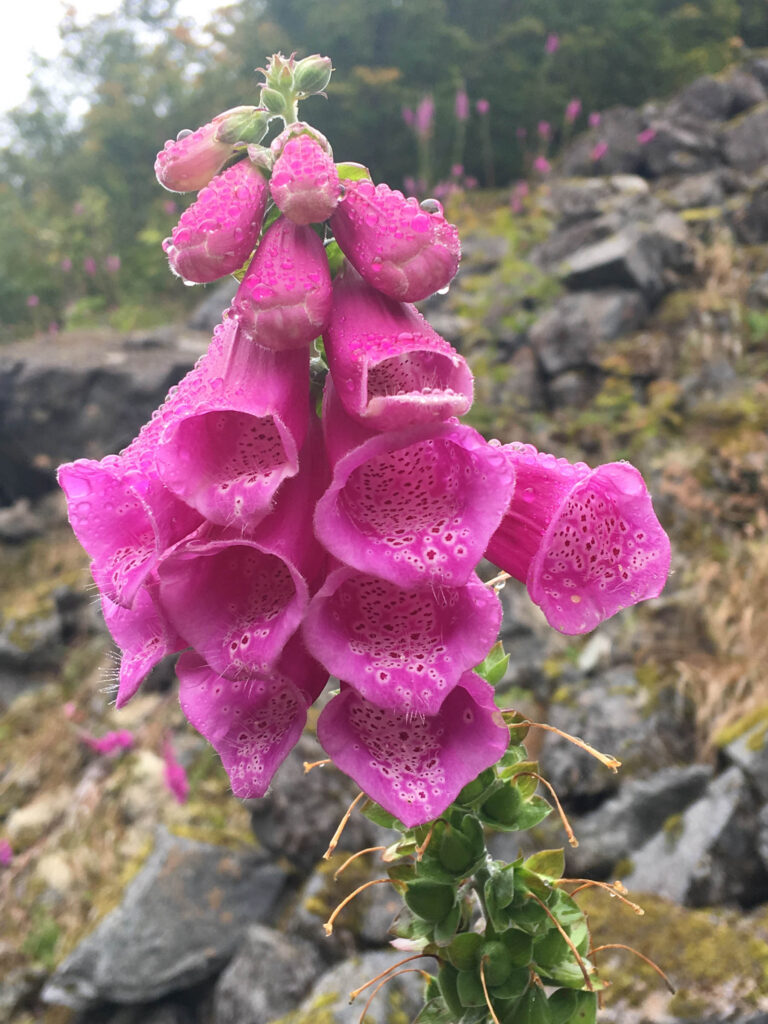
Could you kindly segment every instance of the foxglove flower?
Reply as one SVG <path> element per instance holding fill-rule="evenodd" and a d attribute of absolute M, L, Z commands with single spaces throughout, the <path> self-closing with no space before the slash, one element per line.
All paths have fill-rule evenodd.
<path fill-rule="evenodd" d="M 318 719 L 317 733 L 322 746 L 339 768 L 354 779 L 363 791 L 408 827 L 432 821 L 442 813 L 464 786 L 501 757 L 508 745 L 509 731 L 494 703 L 492 687 L 469 671 L 448 695 L 436 715 L 427 717 L 380 707 L 368 701 L 353 688 L 346 686 L 329 702 Z"/>
<path fill-rule="evenodd" d="M 266 231 L 236 294 L 232 309 L 246 335 L 259 345 L 276 350 L 308 347 L 312 341 L 324 332 L 331 310 L 331 281 L 327 258 L 320 238 L 310 227 L 298 225 L 284 217 L 279 217 Z"/>
<path fill-rule="evenodd" d="M 333 555 L 352 567 L 404 587 L 422 586 L 431 583 L 462 586 L 470 577 L 507 508 L 514 486 L 514 466 L 498 445 L 489 444 L 475 430 L 454 420 L 372 435 L 345 414 L 331 384 L 327 384 L 323 416 L 327 448 L 333 465 L 332 483 L 318 503 L 314 519 L 317 536 Z"/>
<path fill-rule="evenodd" d="M 330 221 L 336 241 L 352 265 L 367 282 L 389 297 L 405 302 L 416 302 L 447 286 L 457 272 L 460 255 L 460 244 L 457 228 L 445 220 L 441 204 L 432 199 L 429 209 L 422 208 L 414 197 L 407 199 L 398 191 L 394 191 L 384 184 L 375 186 L 368 180 L 346 182 L 346 194 Z"/>
<path fill-rule="evenodd" d="M 234 794 L 242 799 L 264 796 L 276 770 L 296 743 L 305 725 L 307 709 L 319 694 L 327 680 L 327 674 L 306 652 L 297 634 L 287 644 L 276 666 L 269 670 L 255 673 L 241 680 L 230 680 L 211 669 L 199 655 L 193 652 L 184 653 L 178 661 L 179 695 L 182 709 L 188 720 L 216 749 L 228 774 Z"/>
<path fill-rule="evenodd" d="M 133 697 L 151 670 L 167 655 L 178 652 L 188 645 L 173 627 L 157 601 L 156 584 L 153 580 L 152 585 L 143 587 L 137 594 L 131 608 L 121 607 L 102 594 L 102 609 L 106 626 L 121 651 L 116 708 L 121 708 Z"/>
<path fill-rule="evenodd" d="M 234 272 L 242 266 L 256 245 L 266 206 L 268 191 L 263 174 L 246 158 L 215 177 L 200 193 L 197 199 L 182 215 L 171 236 L 163 241 L 163 249 L 167 254 L 171 270 L 186 281 L 201 283 L 211 282 Z"/>
<path fill-rule="evenodd" d="M 483 660 L 496 638 L 502 617 L 499 597 L 474 574 L 464 586 L 454 588 L 426 586 L 405 589 L 379 578 L 343 566 L 333 571 L 311 602 L 302 628 L 309 651 L 334 675 L 351 684 L 367 700 L 382 707 L 433 716 L 464 673 Z"/>
<path fill-rule="evenodd" d="M 166 142 L 163 150 L 158 153 L 155 164 L 155 171 L 158 182 L 169 191 L 180 192 L 197 191 L 205 187 L 234 155 L 239 142 L 258 143 L 267 131 L 268 123 L 267 112 L 251 106 L 240 106 L 221 113 L 209 123 L 193 132 L 189 131 L 180 132 L 177 138 Z"/>
<path fill-rule="evenodd" d="M 271 143 L 271 150 L 276 156 L 270 181 L 270 191 L 275 204 L 288 219 L 299 225 L 322 222 L 331 216 L 341 199 L 342 193 L 338 174 L 327 139 L 300 122 L 290 126 Z"/>
<path fill-rule="evenodd" d="M 144 471 L 130 449 L 121 456 L 108 456 L 100 461 L 82 459 L 62 465 L 58 471 L 58 481 L 66 496 L 70 523 L 77 538 L 92 560 L 91 569 L 95 584 L 108 601 L 127 607 L 132 605 L 139 590 L 151 574 L 164 550 L 197 528 L 202 518 L 162 485 L 155 473 Z"/>
<path fill-rule="evenodd" d="M 526 583 L 530 597 L 542 610 L 551 626 L 567 634 L 585 633 L 625 607 L 659 595 L 666 581 L 670 563 L 670 541 L 658 521 L 642 476 L 631 464 L 621 462 L 605 464 L 592 470 L 584 463 L 574 464 L 537 451 L 532 445 L 512 444 L 503 448 L 517 474 L 517 488 L 507 513 L 488 546 L 485 557 L 515 578 Z"/>
<path fill-rule="evenodd" d="M 330 369 L 338 388 L 338 393 L 348 413 L 370 427 L 381 430 L 435 421 L 464 414 L 471 406 L 473 395 L 473 378 L 465 360 L 427 322 L 414 306 L 400 303 L 383 295 L 361 279 L 355 271 L 348 268 L 334 281 L 332 313 L 324 339 Z"/>
<path fill-rule="evenodd" d="M 243 678 L 271 667 L 304 615 L 311 587 L 315 587 L 324 568 L 325 554 L 311 532 L 311 517 L 314 504 L 328 477 L 320 449 L 319 429 L 313 431 L 302 453 L 302 472 L 282 486 L 273 512 L 251 533 L 207 525 L 170 551 L 159 564 L 159 601 L 174 626 L 216 672 L 234 678 Z"/>
<path fill-rule="evenodd" d="M 308 351 L 295 350 L 276 352 L 253 343 L 240 328 L 236 316 L 225 320 L 216 330 L 204 367 L 166 418 L 154 455 L 159 475 L 168 488 L 213 523 L 249 529 L 268 512 L 279 484 L 298 471 L 298 452 L 306 434 L 309 411 Z"/>

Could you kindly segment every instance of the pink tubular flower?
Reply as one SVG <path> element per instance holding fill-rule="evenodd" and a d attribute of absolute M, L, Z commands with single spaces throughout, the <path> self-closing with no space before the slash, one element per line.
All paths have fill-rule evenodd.
<path fill-rule="evenodd" d="M 407 107 L 403 107 L 401 111 L 403 120 L 406 125 L 410 128 L 415 128 L 415 113 L 411 108 Z"/>
<path fill-rule="evenodd" d="M 330 701 L 318 719 L 317 732 L 321 744 L 337 766 L 356 781 L 365 793 L 409 827 L 432 821 L 440 815 L 465 785 L 500 758 L 508 745 L 509 731 L 494 704 L 492 688 L 473 673 L 466 673 L 448 696 L 435 716 L 426 717 L 379 707 L 369 702 L 351 687 L 342 687 L 341 693 Z"/>
<path fill-rule="evenodd" d="M 198 191 L 207 185 L 211 180 L 235 154 L 238 142 L 258 142 L 264 135 L 267 125 L 266 113 L 254 107 L 240 106 L 221 113 L 209 123 L 193 132 L 187 131 L 180 132 L 177 138 L 166 142 L 163 150 L 158 153 L 155 164 L 155 171 L 158 182 L 169 191 L 178 192 Z"/>
<path fill-rule="evenodd" d="M 476 101 L 475 107 L 477 112 L 480 116 L 484 116 L 488 114 L 490 109 L 490 102 L 485 98 L 481 98 Z"/>
<path fill-rule="evenodd" d="M 105 261 L 105 268 L 110 273 L 117 273 L 121 267 L 121 260 L 119 255 L 115 254 L 110 254 Z"/>
<path fill-rule="evenodd" d="M 370 427 L 381 430 L 424 423 L 461 415 L 469 409 L 473 395 L 472 375 L 464 359 L 434 331 L 414 306 L 397 302 L 383 295 L 360 278 L 350 267 L 334 281 L 332 314 L 324 337 L 327 356 L 333 379 L 338 382 L 338 392 L 348 413 Z"/>
<path fill-rule="evenodd" d="M 558 34 L 554 33 L 549 33 L 545 42 L 545 52 L 549 55 L 556 53 L 560 46 L 560 40 Z"/>
<path fill-rule="evenodd" d="M 589 113 L 588 119 L 588 123 L 590 128 L 594 128 L 599 127 L 602 121 L 602 116 L 600 112 L 593 112 L 595 111 Z"/>
<path fill-rule="evenodd" d="M 328 263 L 321 240 L 314 230 L 307 226 L 301 226 L 284 217 L 279 217 L 266 231 L 237 292 L 232 309 L 245 335 L 260 345 L 273 349 L 305 348 L 325 330 L 331 309 L 331 281 Z"/>
<path fill-rule="evenodd" d="M 591 150 L 590 157 L 593 162 L 599 162 L 604 157 L 608 150 L 608 143 L 604 140 L 599 140 Z"/>
<path fill-rule="evenodd" d="M 429 137 L 431 133 L 434 119 L 435 107 L 432 95 L 426 95 L 420 101 L 415 111 L 414 124 L 414 129 L 416 133 L 420 138 L 425 139 Z"/>
<path fill-rule="evenodd" d="M 196 386 L 185 391 L 183 401 L 166 417 L 154 454 L 158 472 L 166 487 L 210 521 L 225 526 L 251 527 L 268 512 L 279 483 L 298 472 L 298 452 L 308 428 L 308 350 L 274 351 L 253 343 L 233 317 L 218 326 Z"/>
<path fill-rule="evenodd" d="M 392 191 L 385 183 L 374 187 L 370 180 L 347 182 L 347 192 L 330 221 L 334 235 L 341 249 L 358 272 L 367 282 L 389 297 L 406 302 L 415 302 L 423 299 L 449 284 L 458 269 L 460 246 L 457 228 L 445 220 L 442 206 L 434 200 L 429 209 L 421 208 L 415 198 L 406 199 L 399 191 Z"/>
<path fill-rule="evenodd" d="M 164 612 L 157 602 L 156 591 L 156 582 L 139 590 L 131 608 L 120 607 L 103 594 L 101 599 L 105 624 L 121 652 L 118 688 L 115 705 L 119 710 L 134 696 L 152 668 L 167 655 L 178 652 L 187 645 L 172 626 Z"/>
<path fill-rule="evenodd" d="M 93 277 L 96 273 L 97 268 L 96 265 L 96 261 L 91 257 L 86 257 L 83 262 L 83 268 L 86 274 Z"/>
<path fill-rule="evenodd" d="M 547 121 L 539 121 L 537 128 L 538 136 L 544 140 L 548 140 L 551 136 L 551 124 Z"/>
<path fill-rule="evenodd" d="M 71 257 L 63 257 L 60 262 L 60 267 L 62 271 L 66 273 L 71 271 L 73 266 Z"/>
<path fill-rule="evenodd" d="M 302 627 L 308 650 L 325 666 L 329 673 L 351 684 L 366 700 L 383 707 L 429 715 L 436 714 L 449 692 L 457 685 L 461 676 L 484 658 L 496 638 L 501 621 L 501 606 L 497 595 L 473 574 L 463 587 L 450 588 L 428 585 L 405 589 L 345 566 L 333 571 L 312 600 Z"/>
<path fill-rule="evenodd" d="M 327 450 L 335 465 L 332 483 L 317 505 L 314 519 L 317 536 L 329 551 L 346 564 L 404 587 L 423 585 L 429 581 L 449 586 L 460 586 L 468 580 L 508 506 L 514 484 L 514 467 L 500 447 L 487 443 L 475 430 L 454 420 L 373 435 L 346 415 L 328 383 L 324 411 Z"/>
<path fill-rule="evenodd" d="M 310 132 L 305 124 L 300 123 L 290 126 L 272 142 L 271 149 L 277 156 L 270 181 L 270 190 L 274 202 L 287 218 L 297 224 L 319 223 L 330 217 L 341 199 L 342 193 L 337 170 L 327 141 L 318 133 Z"/>
<path fill-rule="evenodd" d="M 268 189 L 263 174 L 246 158 L 214 178 L 200 193 L 197 199 L 182 215 L 171 236 L 163 241 L 163 249 L 167 254 L 172 272 L 186 280 L 197 283 L 209 282 L 232 273 L 241 267 L 256 245 L 266 205 Z"/>
<path fill-rule="evenodd" d="M 538 155 L 533 162 L 533 167 L 536 172 L 541 175 L 544 176 L 548 175 L 551 171 L 551 165 L 548 159 L 542 155 Z"/>
<path fill-rule="evenodd" d="M 584 633 L 627 606 L 659 595 L 666 581 L 670 563 L 670 543 L 653 510 L 650 496 L 639 472 L 628 463 L 608 463 L 591 470 L 583 463 L 574 464 L 537 451 L 532 445 L 511 444 L 503 449 L 517 471 L 517 487 L 509 509 L 486 551 L 488 559 L 526 584 L 532 601 L 540 606 L 551 626 L 567 634 Z"/>
<path fill-rule="evenodd" d="M 577 98 L 573 98 L 567 103 L 565 111 L 565 122 L 572 125 L 577 119 L 581 113 L 582 109 L 582 104 L 581 100 Z"/>
<path fill-rule="evenodd" d="M 651 142 L 655 137 L 657 133 L 655 128 L 651 127 L 650 126 L 637 134 L 637 142 L 641 145 L 645 145 Z"/>
<path fill-rule="evenodd" d="M 276 770 L 299 739 L 306 721 L 306 709 L 320 693 L 327 680 L 327 674 L 307 653 L 297 634 L 288 642 L 275 666 L 270 670 L 255 673 L 242 680 L 230 680 L 211 669 L 197 654 L 190 652 L 182 655 L 177 666 L 181 707 L 188 720 L 215 748 L 229 777 L 234 795 L 244 799 L 264 796 Z"/>
<path fill-rule="evenodd" d="M 163 744 L 164 778 L 166 787 L 174 797 L 179 804 L 184 804 L 187 800 L 189 792 L 189 784 L 186 771 L 184 767 L 177 758 L 170 738 L 166 737 Z"/>
<path fill-rule="evenodd" d="M 470 111 L 469 99 L 466 91 L 464 88 L 457 90 L 455 97 L 454 111 L 456 119 L 461 122 L 468 119 Z"/>
<path fill-rule="evenodd" d="M 13 853 L 11 845 L 7 839 L 0 839 L 0 867 L 7 867 L 13 862 Z"/>
<path fill-rule="evenodd" d="M 27 307 L 31 309 L 36 308 L 39 304 L 39 297 L 35 294 L 31 294 L 27 296 L 26 303 Z"/>
<path fill-rule="evenodd" d="M 174 626 L 216 672 L 235 678 L 244 678 L 273 666 L 288 638 L 296 631 L 306 608 L 309 594 L 323 568 L 325 556 L 311 530 L 311 515 L 317 497 L 327 482 L 327 470 L 322 455 L 318 428 L 314 429 L 302 453 L 302 472 L 281 486 L 273 513 L 261 522 L 254 534 L 206 526 L 170 551 L 159 565 L 159 601 Z"/>
<path fill-rule="evenodd" d="M 100 737 L 95 737 L 83 732 L 80 737 L 84 743 L 97 753 L 103 756 L 111 756 L 123 751 L 131 749 L 135 742 L 133 733 L 128 730 L 111 731 Z"/>

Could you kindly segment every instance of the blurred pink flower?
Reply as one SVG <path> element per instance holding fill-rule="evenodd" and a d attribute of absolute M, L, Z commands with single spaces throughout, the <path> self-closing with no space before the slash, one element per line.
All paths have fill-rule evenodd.
<path fill-rule="evenodd" d="M 541 139 L 548 140 L 551 136 L 551 124 L 547 121 L 543 120 L 538 123 L 537 131 Z"/>
<path fill-rule="evenodd" d="M 414 196 L 418 194 L 418 191 L 416 179 L 412 176 L 404 176 L 403 183 L 405 193 L 410 196 Z"/>
<path fill-rule="evenodd" d="M 469 99 L 466 90 L 460 88 L 455 95 L 455 116 L 458 121 L 466 121 L 469 116 Z"/>
<path fill-rule="evenodd" d="M 435 107 L 432 95 L 426 95 L 420 101 L 416 109 L 414 127 L 417 135 L 421 138 L 427 138 L 431 133 L 434 117 Z"/>
<path fill-rule="evenodd" d="M 134 737 L 132 732 L 128 730 L 109 731 L 101 737 L 95 737 L 85 732 L 81 733 L 80 737 L 83 742 L 98 754 L 105 756 L 109 756 L 131 748 L 134 744 Z"/>
<path fill-rule="evenodd" d="M 529 195 L 530 189 L 529 183 L 525 180 L 520 180 L 513 186 L 513 195 L 523 198 Z"/>
<path fill-rule="evenodd" d="M 9 842 L 7 839 L 0 839 L 0 866 L 5 867 L 9 866 L 12 862 L 13 858 L 13 852 Z"/>
<path fill-rule="evenodd" d="M 475 105 L 477 113 L 483 116 L 489 113 L 490 105 L 489 100 L 482 98 L 478 99 Z"/>
<path fill-rule="evenodd" d="M 66 718 L 71 719 L 75 716 L 77 709 L 75 702 L 71 701 L 66 701 L 63 707 L 63 712 Z"/>
<path fill-rule="evenodd" d="M 403 107 L 401 112 L 403 120 L 408 127 L 414 128 L 415 124 L 415 115 L 412 109 L 408 107 Z"/>
<path fill-rule="evenodd" d="M 550 55 L 554 54 L 560 48 L 560 40 L 558 34 L 554 33 L 549 33 L 546 39 L 545 46 L 545 52 Z"/>
<path fill-rule="evenodd" d="M 461 178 L 464 172 L 464 168 L 462 164 L 456 163 L 451 166 L 450 173 L 452 177 L 457 178 Z"/>
<path fill-rule="evenodd" d="M 593 148 L 590 154 L 590 157 L 593 162 L 599 162 L 608 150 L 608 143 L 604 140 L 599 140 Z"/>
<path fill-rule="evenodd" d="M 61 271 L 67 272 L 71 271 L 72 267 L 72 261 L 70 257 L 63 257 L 60 263 Z"/>
<path fill-rule="evenodd" d="M 85 212 L 85 207 L 82 202 L 78 201 L 73 206 L 72 211 L 75 216 L 82 216 Z"/>
<path fill-rule="evenodd" d="M 91 276 L 95 275 L 96 271 L 96 264 L 95 260 L 91 257 L 86 257 L 83 262 L 83 268 L 85 273 Z"/>
<path fill-rule="evenodd" d="M 183 766 L 176 757 L 171 740 L 166 737 L 163 747 L 164 769 L 164 779 L 166 786 L 178 802 L 182 804 L 186 802 L 189 792 L 189 784 L 186 771 Z"/>
<path fill-rule="evenodd" d="M 641 145 L 646 145 L 654 139 L 656 135 L 656 129 L 650 127 L 645 129 L 637 134 L 637 142 Z"/>
<path fill-rule="evenodd" d="M 472 190 L 478 187 L 478 179 L 473 176 L 467 176 L 464 180 L 464 187 L 468 190 Z"/>
<path fill-rule="evenodd" d="M 31 294 L 27 295 L 26 304 L 29 309 L 36 308 L 39 304 L 39 297 L 35 294 Z"/>
<path fill-rule="evenodd" d="M 121 267 L 121 260 L 119 255 L 115 254 L 107 256 L 105 263 L 106 270 L 110 273 L 117 273 Z"/>
<path fill-rule="evenodd" d="M 590 128 L 595 128 L 599 126 L 602 120 L 602 116 L 600 112 L 594 111 L 589 113 L 588 119 L 588 123 Z"/>
<path fill-rule="evenodd" d="M 54 321 L 51 321 L 48 326 L 48 331 L 49 335 L 55 338 L 58 334 L 60 328 L 58 322 Z"/>
<path fill-rule="evenodd" d="M 525 140 L 527 137 L 527 128 L 520 126 L 516 128 L 516 136 L 518 140 Z"/>
<path fill-rule="evenodd" d="M 542 155 L 538 155 L 533 162 L 533 168 L 538 174 L 545 175 L 549 174 L 551 170 L 551 165 L 547 158 Z"/>
<path fill-rule="evenodd" d="M 163 202 L 163 209 L 166 214 L 171 215 L 175 215 L 178 211 L 177 205 L 172 199 L 168 199 Z"/>
<path fill-rule="evenodd" d="M 570 124 L 574 123 L 581 113 L 582 109 L 582 104 L 581 100 L 577 98 L 573 98 L 568 103 L 565 110 L 565 119 L 566 123 Z"/>

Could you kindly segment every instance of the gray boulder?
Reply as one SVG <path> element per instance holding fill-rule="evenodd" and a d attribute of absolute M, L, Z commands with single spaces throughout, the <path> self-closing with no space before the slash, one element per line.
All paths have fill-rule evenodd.
<path fill-rule="evenodd" d="M 43 990 L 43 1000 L 79 1010 L 103 1002 L 144 1003 L 189 986 L 215 974 L 231 957 L 248 925 L 269 918 L 286 880 L 285 871 L 254 850 L 236 852 L 175 837 L 161 830 L 152 853 L 125 891 L 120 905 L 103 919 L 55 971 Z"/>
<path fill-rule="evenodd" d="M 599 128 L 579 136 L 564 152 L 561 163 L 563 175 L 590 175 L 595 173 L 595 164 L 590 155 L 597 141 L 604 141 L 607 145 L 607 151 L 600 161 L 599 170 L 602 174 L 640 173 L 643 165 L 642 148 L 636 137 L 647 125 L 646 117 L 639 111 L 625 107 L 617 107 L 604 112 Z"/>
<path fill-rule="evenodd" d="M 215 327 L 221 322 L 223 311 L 228 308 L 235 296 L 239 285 L 237 279 L 231 275 L 207 288 L 203 292 L 203 297 L 187 322 L 190 329 L 203 332 L 212 333 Z"/>
<path fill-rule="evenodd" d="M 728 120 L 762 102 L 767 98 L 764 85 L 758 78 L 746 71 L 737 70 L 729 74 L 716 76 L 702 76 L 683 89 L 667 108 L 667 114 L 674 116 L 681 115 L 703 120 L 720 121 Z"/>
<path fill-rule="evenodd" d="M 723 751 L 724 756 L 729 763 L 736 765 L 742 770 L 759 795 L 762 802 L 768 803 L 768 723 L 764 722 L 747 731 L 727 745 Z"/>
<path fill-rule="evenodd" d="M 768 872 L 758 854 L 758 824 L 754 798 L 747 780 L 739 768 L 734 765 L 713 781 L 702 797 L 633 855 L 633 869 L 623 881 L 630 890 L 637 892 L 650 891 L 677 902 L 693 906 L 705 906 L 723 903 L 737 903 L 749 907 L 768 897 Z"/>
<path fill-rule="evenodd" d="M 214 996 L 213 1024 L 263 1024 L 283 1015 L 297 1006 L 321 972 L 322 962 L 314 947 L 300 939 L 289 939 L 274 929 L 254 924 L 247 929 L 237 953 L 217 981 Z"/>
<path fill-rule="evenodd" d="M 643 146 L 644 170 L 649 177 L 656 178 L 670 174 L 688 174 L 699 173 L 717 167 L 721 162 L 719 129 L 709 123 L 689 118 L 668 119 L 658 118 L 651 123 L 656 135 Z"/>
<path fill-rule="evenodd" d="M 756 245 L 768 242 L 768 183 L 756 189 L 739 205 L 732 211 L 729 219 L 736 238 L 745 245 Z"/>
<path fill-rule="evenodd" d="M 757 171 L 768 161 L 768 104 L 762 104 L 725 127 L 723 135 L 723 151 L 725 162 L 736 169 L 750 173 Z"/>

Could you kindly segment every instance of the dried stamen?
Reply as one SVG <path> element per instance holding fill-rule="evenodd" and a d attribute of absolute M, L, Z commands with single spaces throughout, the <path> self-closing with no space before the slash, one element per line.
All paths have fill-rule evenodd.
<path fill-rule="evenodd" d="M 355 807 L 365 795 L 361 790 L 347 809 L 338 826 L 329 844 L 328 848 L 324 854 L 323 859 L 329 859 L 336 847 Z"/>
<path fill-rule="evenodd" d="M 378 884 L 388 883 L 392 884 L 391 879 L 387 878 L 379 878 L 367 882 L 360 886 L 347 896 L 335 909 L 329 918 L 324 924 L 323 927 L 326 936 L 330 936 L 333 931 L 333 922 L 344 907 L 350 902 L 359 894 L 368 888 Z"/>
<path fill-rule="evenodd" d="M 610 943 L 594 947 L 590 952 L 591 956 L 604 950 L 611 949 L 620 949 L 628 951 L 634 954 L 642 960 L 656 972 L 663 980 L 671 993 L 675 994 L 675 989 L 667 975 L 656 963 L 633 947 L 622 943 Z"/>
<path fill-rule="evenodd" d="M 518 773 L 515 777 L 529 776 L 535 778 L 547 788 L 553 799 L 567 835 L 569 844 L 573 849 L 579 845 L 572 828 L 552 785 L 537 772 L 529 771 Z"/>
<path fill-rule="evenodd" d="M 556 927 L 573 954 L 584 977 L 586 986 L 590 992 L 594 991 L 594 987 L 591 980 L 585 963 L 568 934 L 554 915 L 542 900 L 532 892 L 528 891 L 527 896 L 538 903 Z"/>

